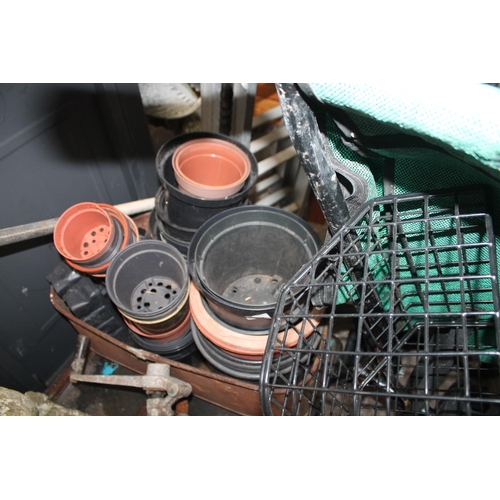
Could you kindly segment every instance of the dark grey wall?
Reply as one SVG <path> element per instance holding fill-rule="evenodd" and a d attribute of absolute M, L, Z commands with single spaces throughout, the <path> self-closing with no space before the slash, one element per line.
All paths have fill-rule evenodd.
<path fill-rule="evenodd" d="M 116 204 L 154 196 L 158 186 L 153 150 L 137 84 L 0 84 L 0 229 L 57 217 L 71 205 L 84 201 L 102 202 Z M 61 259 L 49 236 L 0 248 L 0 385 L 23 391 L 32 390 L 43 391 L 60 369 L 72 355 L 77 333 L 54 309 L 49 298 L 49 285 L 45 277 Z"/>

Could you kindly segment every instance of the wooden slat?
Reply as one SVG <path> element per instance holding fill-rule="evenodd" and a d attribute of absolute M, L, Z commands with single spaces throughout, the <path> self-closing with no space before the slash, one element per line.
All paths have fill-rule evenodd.
<path fill-rule="evenodd" d="M 258 175 L 260 176 L 270 171 L 284 162 L 296 156 L 296 152 L 293 146 L 289 146 L 289 147 L 265 159 L 258 163 Z"/>
<path fill-rule="evenodd" d="M 262 193 L 264 191 L 274 185 L 280 182 L 282 182 L 282 179 L 280 175 L 276 173 L 276 174 L 270 176 L 256 183 L 255 188 L 255 193 L 258 194 Z"/>
<path fill-rule="evenodd" d="M 275 142 L 283 139 L 288 137 L 288 129 L 284 126 L 280 126 L 269 133 L 257 139 L 253 140 L 250 144 L 250 151 L 255 154 L 260 151 L 269 146 Z"/>
<path fill-rule="evenodd" d="M 284 199 L 291 191 L 291 187 L 284 187 L 265 197 L 255 203 L 255 205 L 271 206 L 276 204 L 280 201 Z"/>
<path fill-rule="evenodd" d="M 280 106 L 276 106 L 275 108 L 272 108 L 264 113 L 261 114 L 254 117 L 252 123 L 252 128 L 256 128 L 266 123 L 282 118 L 282 111 Z"/>

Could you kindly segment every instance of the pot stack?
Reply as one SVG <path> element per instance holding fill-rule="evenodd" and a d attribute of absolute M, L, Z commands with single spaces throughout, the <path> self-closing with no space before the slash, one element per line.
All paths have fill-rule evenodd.
<path fill-rule="evenodd" d="M 282 285 L 286 284 L 304 264 L 314 257 L 320 247 L 320 239 L 311 227 L 296 215 L 279 208 L 258 206 L 243 206 L 224 211 L 203 224 L 192 239 L 188 254 L 188 263 L 192 281 L 189 301 L 192 320 L 192 334 L 199 351 L 211 364 L 224 373 L 234 377 L 258 381 L 277 298 Z M 293 347 L 298 340 L 298 336 L 289 332 L 283 341 L 286 346 Z M 305 327 L 307 336 L 314 332 L 314 324 L 308 323 Z"/>
<path fill-rule="evenodd" d="M 174 359 L 181 359 L 196 350 L 191 332 L 191 319 L 189 305 L 189 274 L 185 259 L 179 251 L 165 242 L 154 240 L 144 240 L 128 246 L 113 259 L 106 276 L 106 289 L 109 297 L 118 309 L 131 332 L 133 340 L 144 349 Z"/>
<path fill-rule="evenodd" d="M 252 153 L 244 146 L 235 140 L 223 135 L 205 132 L 195 132 L 178 136 L 163 145 L 157 154 L 156 165 L 161 185 L 155 197 L 155 208 L 150 215 L 149 228 L 152 237 L 169 243 L 187 257 L 189 245 L 198 229 L 213 216 L 231 208 L 249 204 L 248 196 L 250 189 L 254 186 L 258 173 L 257 161 Z"/>
<path fill-rule="evenodd" d="M 107 270 L 116 254 L 139 239 L 138 228 L 131 218 L 121 212 L 111 205 L 101 203 L 83 202 L 74 205 L 66 210 L 58 220 L 54 229 L 54 243 L 58 251 L 65 259 L 68 264 L 78 271 L 96 277 L 101 278 L 105 276 Z"/>

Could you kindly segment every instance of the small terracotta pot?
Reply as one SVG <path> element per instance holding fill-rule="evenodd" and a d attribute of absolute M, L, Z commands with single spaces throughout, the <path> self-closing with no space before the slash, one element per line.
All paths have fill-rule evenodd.
<path fill-rule="evenodd" d="M 114 225 L 109 215 L 95 203 L 85 202 L 74 205 L 65 211 L 58 220 L 54 229 L 54 243 L 59 253 L 68 260 L 79 263 L 83 263 L 87 261 L 93 261 L 97 259 L 106 252 L 110 245 L 114 236 Z"/>
<path fill-rule="evenodd" d="M 242 150 L 229 142 L 218 139 L 204 138 L 189 141 L 177 148 L 172 157 L 172 164 L 177 184 L 187 193 L 201 198 L 214 199 L 222 199 L 233 195 L 241 190 L 250 173 L 250 160 Z"/>
<path fill-rule="evenodd" d="M 92 262 L 96 262 L 95 256 L 91 263 L 88 263 L 66 259 L 69 265 L 81 272 L 86 273 L 99 278 L 105 277 L 106 271 L 115 255 L 129 245 L 139 240 L 139 232 L 137 227 L 133 220 L 128 216 L 124 214 L 111 205 L 102 203 L 92 204 L 93 205 L 104 212 L 112 222 L 112 225 L 118 224 L 120 226 L 118 231 L 115 230 L 114 238 L 111 243 L 113 246 L 107 247 L 99 256 L 105 255 L 97 265 L 92 265 Z"/>

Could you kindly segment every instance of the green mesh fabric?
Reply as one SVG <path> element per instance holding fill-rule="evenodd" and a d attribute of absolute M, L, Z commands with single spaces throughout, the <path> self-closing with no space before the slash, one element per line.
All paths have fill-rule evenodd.
<path fill-rule="evenodd" d="M 314 94 L 321 102 L 347 110 L 354 114 L 371 118 L 373 129 L 367 131 L 368 135 L 379 133 L 379 126 L 386 124 L 398 129 L 398 131 L 420 136 L 431 142 L 444 147 L 466 161 L 473 159 L 480 163 L 496 170 L 500 170 L 500 92 L 498 88 L 481 84 L 442 84 L 424 85 L 316 83 L 308 84 Z"/>
<path fill-rule="evenodd" d="M 415 86 L 397 85 L 313 83 L 308 85 L 319 101 L 343 111 L 354 125 L 362 143 L 364 138 L 370 138 L 370 148 L 372 152 L 395 160 L 394 173 L 394 194 L 435 191 L 441 189 L 475 185 L 488 185 L 493 196 L 488 200 L 495 230 L 497 264 L 500 263 L 500 90 L 489 85 L 474 84 Z M 326 120 L 326 132 L 334 157 L 354 173 L 367 181 L 369 188 L 368 200 L 383 195 L 383 167 L 346 146 L 332 118 Z M 418 314 L 424 311 L 416 298 L 420 292 L 431 293 L 436 304 L 443 304 L 438 283 L 435 290 L 416 290 L 416 284 L 407 286 L 406 310 Z M 407 137 L 422 140 L 434 147 L 422 147 L 411 144 L 399 147 L 395 141 L 389 147 L 383 146 L 391 136 L 395 138 Z M 477 274 L 488 274 L 488 255 L 469 255 L 470 262 L 479 262 Z M 446 283 L 446 294 L 451 298 L 456 291 L 458 302 L 461 292 L 459 280 Z M 443 253 L 439 258 L 450 263 L 448 271 L 454 274 L 453 264 L 457 259 L 456 255 Z M 465 243 L 479 243 L 484 235 L 472 232 L 465 235 Z M 371 262 L 369 266 L 381 275 L 385 274 L 384 262 Z M 426 243 L 421 239 L 409 242 L 417 247 Z M 420 232 L 408 222 L 407 232 Z M 472 298 L 479 303 L 486 298 L 480 294 Z M 443 313 L 449 312 L 441 305 L 436 305 L 443 309 Z M 376 138 L 383 138 L 378 146 Z M 442 241 L 444 246 L 453 241 Z M 381 259 L 379 254 L 370 259 Z M 415 265 L 420 265 L 417 254 Z M 477 288 L 485 289 L 481 282 Z M 480 205 L 481 200 L 471 200 Z M 493 345 L 488 341 L 480 344 Z"/>
<path fill-rule="evenodd" d="M 312 83 L 310 87 L 317 99 L 324 103 L 343 109 L 362 134 L 371 137 L 406 134 L 426 140 L 447 152 L 415 147 L 382 149 L 371 148 L 378 154 L 395 159 L 394 194 L 401 194 L 481 184 L 491 186 L 493 197 L 489 201 L 496 235 L 500 235 L 500 89 L 486 85 L 470 84 L 453 86 L 445 85 L 418 87 L 395 85 Z M 372 162 L 344 145 L 334 124 L 331 119 L 327 124 L 326 130 L 333 153 L 345 166 L 369 182 L 369 199 L 383 194 L 383 171 L 374 171 Z M 500 236 L 496 236 L 497 260 L 500 264 Z"/>

